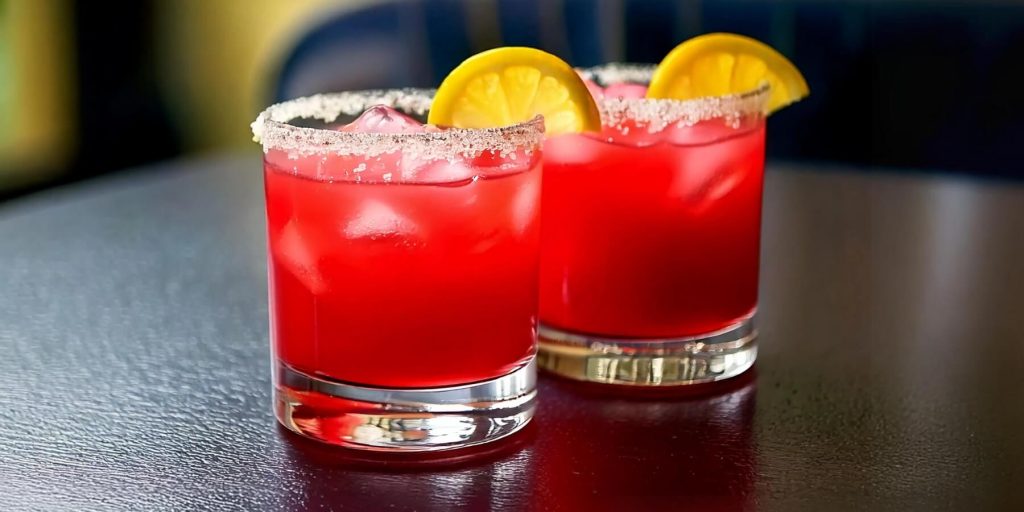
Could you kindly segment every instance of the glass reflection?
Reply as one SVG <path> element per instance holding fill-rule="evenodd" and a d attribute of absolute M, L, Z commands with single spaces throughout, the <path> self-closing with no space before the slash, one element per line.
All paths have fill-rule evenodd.
<path fill-rule="evenodd" d="M 301 504 L 290 510 L 316 511 L 350 507 L 354 510 L 406 510 L 429 511 L 472 510 L 518 510 L 515 498 L 524 486 L 531 486 L 532 453 L 528 448 L 534 438 L 535 429 L 528 425 L 523 431 L 498 442 L 451 452 L 421 453 L 396 453 L 356 452 L 303 439 L 282 430 L 286 454 L 286 464 L 294 469 L 287 479 L 294 481 L 293 495 L 288 502 Z"/>
<path fill-rule="evenodd" d="M 711 386 L 714 395 L 685 398 L 629 397 L 605 398 L 605 388 L 589 391 L 567 381 L 549 381 L 547 389 L 567 396 L 554 403 L 542 400 L 539 426 L 545 430 L 536 447 L 538 491 L 535 495 L 537 510 L 619 509 L 624 510 L 741 510 L 753 508 L 757 467 L 752 423 L 755 412 L 756 382 L 752 373 Z"/>

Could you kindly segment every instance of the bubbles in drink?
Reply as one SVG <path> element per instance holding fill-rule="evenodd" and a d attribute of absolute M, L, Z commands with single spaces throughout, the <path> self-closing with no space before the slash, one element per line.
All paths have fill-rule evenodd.
<path fill-rule="evenodd" d="M 354 121 L 340 128 L 340 131 L 347 132 L 376 133 L 420 133 L 425 131 L 423 125 L 416 120 L 392 108 L 382 105 L 377 105 L 367 109 Z"/>

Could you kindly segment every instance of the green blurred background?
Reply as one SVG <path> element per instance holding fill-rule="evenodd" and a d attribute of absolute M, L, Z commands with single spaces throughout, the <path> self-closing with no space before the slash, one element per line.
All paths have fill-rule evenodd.
<path fill-rule="evenodd" d="M 290 48 L 306 29 L 330 13 L 340 13 L 366 4 L 368 0 L 181 0 L 96 3 L 67 0 L 0 0 L 0 197 L 160 159 L 251 144 L 248 125 L 266 102 L 283 52 Z"/>

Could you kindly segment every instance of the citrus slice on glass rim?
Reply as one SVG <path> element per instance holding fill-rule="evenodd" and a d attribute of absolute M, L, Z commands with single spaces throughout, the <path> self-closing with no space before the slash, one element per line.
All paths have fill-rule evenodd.
<path fill-rule="evenodd" d="M 547 135 L 600 130 L 601 122 L 597 106 L 583 81 L 570 65 L 554 55 L 537 49 L 524 47 L 501 47 L 479 53 L 469 58 L 449 73 L 436 92 L 427 120 L 431 124 L 464 128 L 485 128 L 506 126 L 528 121 L 539 115 L 543 116 Z"/>
<path fill-rule="evenodd" d="M 755 90 L 767 81 L 770 87 L 770 95 L 766 107 L 769 114 L 807 96 L 809 91 L 806 81 L 798 69 L 783 55 L 771 47 L 757 40 L 741 35 L 726 33 L 713 33 L 692 38 L 678 45 L 663 59 L 654 72 L 646 97 L 684 100 L 693 98 L 739 94 Z"/>

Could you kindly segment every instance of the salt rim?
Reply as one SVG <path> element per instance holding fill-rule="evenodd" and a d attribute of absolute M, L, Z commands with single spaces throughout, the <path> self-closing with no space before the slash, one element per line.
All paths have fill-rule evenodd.
<path fill-rule="evenodd" d="M 602 98 L 597 100 L 598 107 L 604 126 L 625 129 L 621 127 L 623 122 L 629 121 L 646 126 L 648 132 L 656 133 L 671 125 L 682 126 L 692 126 L 703 121 L 722 118 L 731 126 L 738 127 L 745 116 L 754 115 L 766 115 L 770 89 L 769 83 L 765 82 L 756 89 L 744 93 L 684 100 L 635 98 Z M 634 83 L 648 85 L 656 66 L 647 64 L 612 63 L 591 68 L 576 70 L 585 78 L 596 81 L 603 86 L 619 83 Z"/>
<path fill-rule="evenodd" d="M 473 129 L 447 128 L 442 130 L 414 133 L 379 133 L 343 132 L 335 130 L 295 126 L 289 122 L 300 118 L 321 120 L 326 123 L 334 122 L 341 115 L 358 115 L 373 105 L 385 105 L 404 112 L 422 116 L 428 111 L 436 91 L 432 89 L 397 89 L 346 92 L 314 95 L 287 101 L 270 106 L 251 124 L 255 142 L 261 143 L 265 154 L 271 149 L 286 151 L 289 158 L 328 154 L 374 157 L 400 150 L 403 154 L 426 160 L 454 159 L 458 156 L 474 157 L 488 150 L 503 157 L 522 149 L 528 154 L 542 143 L 544 135 L 543 117 L 539 116 L 523 123 L 497 128 Z"/>

